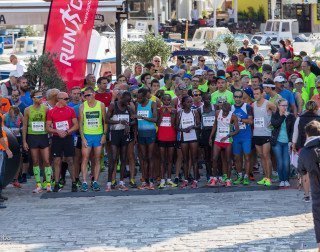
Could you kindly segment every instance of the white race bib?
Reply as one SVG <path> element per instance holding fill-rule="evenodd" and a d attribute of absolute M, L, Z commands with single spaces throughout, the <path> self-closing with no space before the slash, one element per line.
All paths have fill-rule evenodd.
<path fill-rule="evenodd" d="M 203 117 L 203 126 L 206 127 L 212 127 L 214 123 L 215 119 L 215 116 L 210 116 L 206 117 Z"/>
<path fill-rule="evenodd" d="M 222 137 L 226 137 L 230 132 L 230 128 L 228 127 L 219 127 L 218 129 L 219 133 Z"/>
<path fill-rule="evenodd" d="M 41 132 L 45 131 L 45 127 L 44 122 L 32 122 L 31 127 L 32 127 L 32 131 L 37 132 Z"/>
<path fill-rule="evenodd" d="M 18 128 L 10 128 L 10 129 L 15 136 L 17 137 L 21 136 L 20 129 Z"/>
<path fill-rule="evenodd" d="M 185 129 L 191 126 L 194 126 L 194 122 L 193 118 L 183 118 L 181 121 L 182 130 L 183 129 Z"/>
<path fill-rule="evenodd" d="M 61 130 L 65 131 L 69 129 L 69 125 L 68 121 L 62 121 L 60 122 L 56 122 L 55 125 L 56 123 L 56 128 L 57 130 Z"/>
<path fill-rule="evenodd" d="M 129 122 L 129 115 L 125 114 L 119 114 L 117 115 L 118 117 L 119 122 L 120 121 L 124 121 Z"/>
<path fill-rule="evenodd" d="M 160 126 L 167 127 L 171 127 L 171 117 L 162 117 L 162 120 Z"/>
<path fill-rule="evenodd" d="M 254 118 L 254 127 L 259 128 L 263 128 L 265 127 L 264 118 L 262 117 L 258 118 Z"/>
<path fill-rule="evenodd" d="M 239 124 L 239 129 L 243 129 L 241 130 L 246 129 L 246 124 L 242 122 L 237 123 Z"/>
<path fill-rule="evenodd" d="M 99 126 L 99 118 L 89 118 L 91 119 L 86 119 L 87 127 L 91 129 L 96 128 L 100 127 Z"/>
<path fill-rule="evenodd" d="M 138 117 L 139 116 L 148 118 L 149 116 L 149 111 L 147 110 L 141 110 L 137 111 L 137 113 Z M 141 120 L 143 119 L 138 119 Z"/>

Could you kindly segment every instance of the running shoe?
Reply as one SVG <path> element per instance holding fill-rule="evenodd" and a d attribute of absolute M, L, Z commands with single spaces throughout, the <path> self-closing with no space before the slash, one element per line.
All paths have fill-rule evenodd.
<path fill-rule="evenodd" d="M 284 187 L 285 186 L 285 182 L 283 181 L 282 180 L 279 184 L 279 187 Z"/>
<path fill-rule="evenodd" d="M 137 185 L 134 179 L 131 179 L 129 183 L 129 187 L 133 188 L 137 188 Z"/>
<path fill-rule="evenodd" d="M 46 190 L 48 192 L 52 192 L 51 183 L 47 183 Z"/>
<path fill-rule="evenodd" d="M 58 184 L 55 184 L 53 191 L 53 192 L 57 192 L 61 191 L 61 189 Z"/>
<path fill-rule="evenodd" d="M 255 181 L 255 178 L 252 172 L 251 174 L 250 172 L 249 177 L 250 182 L 251 181 Z"/>
<path fill-rule="evenodd" d="M 264 178 L 262 179 L 256 183 L 259 185 L 265 185 L 266 178 Z"/>
<path fill-rule="evenodd" d="M 290 187 L 290 183 L 287 181 L 285 181 L 284 184 L 285 187 Z"/>
<path fill-rule="evenodd" d="M 158 189 L 163 189 L 167 186 L 166 185 L 164 181 L 161 181 L 160 185 L 159 183 Z"/>
<path fill-rule="evenodd" d="M 178 185 L 179 183 L 179 179 L 180 178 L 176 177 L 175 176 L 174 183 Z"/>
<path fill-rule="evenodd" d="M 150 181 L 148 189 L 150 190 L 154 190 L 155 188 L 154 184 L 155 183 L 151 182 Z"/>
<path fill-rule="evenodd" d="M 116 189 L 117 185 L 117 181 L 116 180 L 112 180 L 111 184 L 111 188 L 114 189 Z"/>
<path fill-rule="evenodd" d="M 193 189 L 197 189 L 198 187 L 198 182 L 195 180 L 194 179 L 191 185 L 192 190 Z"/>
<path fill-rule="evenodd" d="M 266 178 L 265 181 L 264 185 L 270 187 L 272 184 L 271 179 Z"/>
<path fill-rule="evenodd" d="M 244 177 L 243 182 L 242 181 L 243 185 L 249 185 L 250 183 L 249 178 L 248 177 Z"/>
<path fill-rule="evenodd" d="M 278 172 L 274 171 L 272 171 L 272 173 L 271 178 L 272 182 L 276 182 L 280 180 L 279 179 Z"/>
<path fill-rule="evenodd" d="M 229 179 L 228 178 L 227 174 L 223 174 L 222 179 L 223 182 L 227 182 L 225 181 Z"/>
<path fill-rule="evenodd" d="M 0 200 L 6 201 L 7 199 L 8 201 L 8 197 L 4 196 L 5 195 L 0 194 Z"/>
<path fill-rule="evenodd" d="M 111 184 L 112 183 L 108 182 L 105 190 L 106 192 L 110 192 L 112 187 L 111 188 Z"/>
<path fill-rule="evenodd" d="M 118 189 L 118 190 L 123 191 L 128 191 L 128 189 L 125 185 L 124 182 L 123 184 L 119 184 Z"/>
<path fill-rule="evenodd" d="M 233 182 L 234 185 L 238 185 L 242 183 L 243 179 L 242 177 L 238 176 L 238 178 L 234 181 Z"/>
<path fill-rule="evenodd" d="M 44 180 L 41 184 L 41 186 L 42 190 L 46 190 L 46 188 L 47 182 L 45 181 Z"/>
<path fill-rule="evenodd" d="M 92 190 L 95 191 L 100 191 L 100 187 L 97 181 L 94 181 L 92 185 Z"/>
<path fill-rule="evenodd" d="M 27 183 L 27 174 L 23 173 L 25 174 L 22 174 L 21 179 L 19 182 L 22 183 Z"/>
<path fill-rule="evenodd" d="M 72 182 L 72 187 L 71 192 L 77 192 L 78 191 L 77 182 Z"/>
<path fill-rule="evenodd" d="M 35 186 L 37 187 L 33 190 L 33 193 L 41 193 L 42 192 L 42 188 L 41 183 L 39 183 Z"/>
<path fill-rule="evenodd" d="M 146 182 L 142 182 L 140 186 L 139 185 L 138 189 L 143 190 L 149 189 L 148 188 L 148 186 Z"/>
<path fill-rule="evenodd" d="M 80 180 L 77 180 L 76 184 L 78 188 L 80 188 L 82 184 Z"/>
<path fill-rule="evenodd" d="M 310 196 L 304 196 L 303 201 L 306 202 L 310 202 Z"/>
<path fill-rule="evenodd" d="M 207 184 L 207 186 L 212 187 L 216 186 L 218 182 L 218 179 L 216 177 L 212 177 L 214 178 L 211 178 Z"/>
<path fill-rule="evenodd" d="M 188 186 L 188 181 L 186 180 L 184 180 L 181 185 L 180 188 L 183 189 L 187 188 Z"/>
<path fill-rule="evenodd" d="M 172 187 L 173 188 L 177 187 L 179 185 L 177 184 L 171 180 L 167 180 L 166 184 Z"/>
<path fill-rule="evenodd" d="M 64 187 L 66 183 L 66 180 L 64 178 L 60 178 L 59 183 L 62 187 Z"/>
<path fill-rule="evenodd" d="M 83 182 L 81 187 L 81 191 L 83 192 L 87 192 L 88 190 L 88 186 L 87 182 Z"/>
<path fill-rule="evenodd" d="M 15 179 L 12 183 L 12 185 L 16 188 L 22 188 L 21 184 L 16 180 Z"/>
<path fill-rule="evenodd" d="M 232 185 L 232 183 L 230 179 L 227 179 L 225 183 L 226 188 L 227 187 L 231 187 Z"/>

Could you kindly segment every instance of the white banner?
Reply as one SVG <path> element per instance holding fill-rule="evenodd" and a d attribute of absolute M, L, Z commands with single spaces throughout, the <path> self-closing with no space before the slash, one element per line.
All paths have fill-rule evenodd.
<path fill-rule="evenodd" d="M 317 0 L 283 0 L 283 4 L 285 5 L 296 4 L 317 4 Z"/>

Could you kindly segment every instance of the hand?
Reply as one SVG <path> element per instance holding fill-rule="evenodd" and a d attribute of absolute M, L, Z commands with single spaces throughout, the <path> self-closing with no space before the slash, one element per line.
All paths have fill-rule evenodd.
<path fill-rule="evenodd" d="M 124 132 L 127 136 L 130 132 L 130 128 L 127 124 L 124 131 Z"/>
<path fill-rule="evenodd" d="M 82 147 L 87 148 L 88 146 L 87 140 L 83 138 L 82 143 Z"/>
<path fill-rule="evenodd" d="M 9 159 L 13 157 L 13 154 L 9 148 L 7 151 L 6 149 L 6 153 Z"/>
<path fill-rule="evenodd" d="M 130 124 L 125 120 L 121 120 L 120 123 L 121 124 L 127 126 Z"/>
<path fill-rule="evenodd" d="M 25 151 L 29 151 L 29 148 L 27 142 L 24 141 L 23 144 L 23 148 Z"/>
<path fill-rule="evenodd" d="M 294 142 L 292 145 L 292 151 L 295 153 L 297 153 L 296 144 Z"/>
<path fill-rule="evenodd" d="M 211 136 L 210 135 L 209 142 L 209 146 L 211 146 L 212 148 L 213 141 Z"/>
<path fill-rule="evenodd" d="M 221 140 L 221 142 L 225 142 L 229 137 L 227 135 L 225 138 L 224 136 Z"/>
<path fill-rule="evenodd" d="M 59 137 L 63 138 L 66 137 L 67 133 L 66 131 L 62 130 L 57 130 L 56 132 L 59 136 Z"/>
<path fill-rule="evenodd" d="M 104 133 L 101 138 L 101 141 L 100 142 L 102 145 L 106 143 L 106 136 Z"/>
<path fill-rule="evenodd" d="M 190 126 L 187 128 L 183 130 L 187 133 L 189 133 L 190 132 L 192 128 Z"/>

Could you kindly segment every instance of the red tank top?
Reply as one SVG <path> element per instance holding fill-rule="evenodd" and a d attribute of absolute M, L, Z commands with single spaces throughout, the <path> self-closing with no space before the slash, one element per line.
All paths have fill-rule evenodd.
<path fill-rule="evenodd" d="M 163 111 L 163 107 L 162 106 L 159 110 L 159 116 L 163 115 L 162 116 L 162 120 L 159 126 L 158 131 L 158 140 L 164 142 L 175 142 L 176 140 L 176 132 L 175 125 L 172 125 L 171 122 L 171 114 L 166 112 L 164 115 Z"/>

